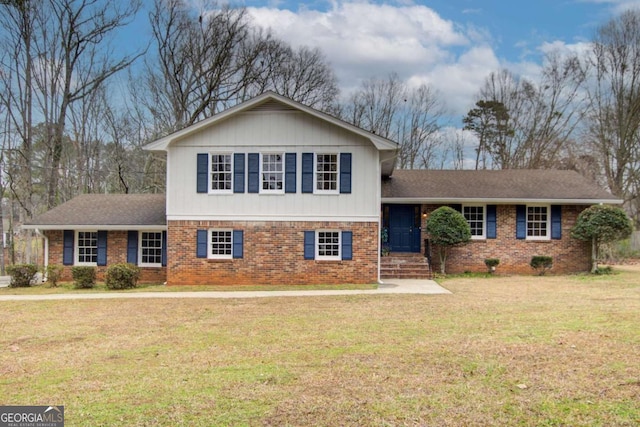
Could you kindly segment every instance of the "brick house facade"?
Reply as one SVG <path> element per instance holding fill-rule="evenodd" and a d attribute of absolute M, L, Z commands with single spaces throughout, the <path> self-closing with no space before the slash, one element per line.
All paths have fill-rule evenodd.
<path fill-rule="evenodd" d="M 378 252 L 378 223 L 290 222 L 257 223 L 251 222 L 191 221 L 170 221 L 168 236 L 169 258 L 167 281 L 169 285 L 192 284 L 239 285 L 264 284 L 283 284 L 288 285 L 303 284 L 376 283 L 378 276 L 377 266 Z M 305 258 L 305 231 L 319 229 L 338 230 L 352 233 L 352 253 L 349 259 L 325 261 Z M 243 252 L 241 257 L 224 259 L 197 258 L 195 249 L 197 230 L 220 229 L 243 230 Z M 273 235 L 278 235 L 278 246 L 273 244 Z"/>
<path fill-rule="evenodd" d="M 591 254 L 591 243 L 568 237 L 578 215 L 587 206 L 569 205 L 562 206 L 562 238 L 554 240 L 529 240 L 516 238 L 516 205 L 497 205 L 497 218 L 501 219 L 497 225 L 497 238 L 471 240 L 468 244 L 458 247 L 451 248 L 447 261 L 447 272 L 452 274 L 468 272 L 486 272 L 487 268 L 483 260 L 489 258 L 496 258 L 501 261 L 496 270 L 502 274 L 532 274 L 530 263 L 532 256 L 536 255 L 551 256 L 553 260 L 553 274 L 559 274 L 572 273 L 590 270 Z M 440 271 L 440 261 L 437 255 L 438 247 L 434 246 L 432 250 L 433 270 Z M 422 205 L 427 215 L 440 206 L 434 205 Z M 428 239 L 428 235 L 423 231 L 422 236 L 423 240 Z M 424 251 L 424 242 L 421 250 Z"/>
<path fill-rule="evenodd" d="M 142 280 L 173 285 L 316 284 L 373 283 L 379 281 L 382 246 L 396 253 L 425 253 L 424 220 L 440 205 L 454 206 L 464 214 L 473 229 L 473 240 L 468 245 L 453 248 L 447 262 L 447 272 L 485 271 L 484 258 L 500 258 L 500 273 L 531 273 L 529 263 L 533 255 L 552 255 L 555 274 L 589 270 L 590 246 L 569 236 L 580 210 L 592 204 L 621 202 L 574 172 L 517 170 L 497 171 L 450 171 L 394 170 L 398 144 L 278 95 L 269 92 L 151 143 L 144 149 L 167 153 L 167 189 L 165 195 L 82 195 L 36 218 L 24 227 L 39 230 L 45 237 L 48 263 L 64 264 L 67 279 L 72 265 L 96 265 L 100 281 L 108 264 L 130 261 L 142 267 Z M 437 270 L 438 257 L 432 256 L 434 266 Z"/>

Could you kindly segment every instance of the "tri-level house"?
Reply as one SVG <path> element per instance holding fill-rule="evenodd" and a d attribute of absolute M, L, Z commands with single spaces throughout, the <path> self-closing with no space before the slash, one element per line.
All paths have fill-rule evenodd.
<path fill-rule="evenodd" d="M 430 249 L 423 225 L 431 211 L 442 205 L 449 205 L 461 211 L 469 222 L 473 236 L 471 244 L 455 249 L 449 262 L 448 271 L 483 270 L 486 257 L 501 258 L 501 272 L 528 272 L 531 255 L 552 255 L 557 272 L 581 271 L 589 269 L 590 245 L 571 238 L 569 231 L 581 210 L 592 204 L 621 202 L 571 171 L 418 171 L 394 170 L 398 144 L 281 96 L 268 92 L 147 145 L 146 150 L 167 152 L 167 195 L 82 195 L 34 219 L 24 227 L 38 229 L 45 237 L 46 261 L 70 267 L 74 265 L 96 265 L 100 276 L 110 263 L 130 262 L 141 266 L 143 281 L 165 281 L 170 285 L 193 284 L 312 284 L 373 283 L 380 280 L 386 260 L 401 255 L 398 265 L 409 259 L 424 264 Z"/>

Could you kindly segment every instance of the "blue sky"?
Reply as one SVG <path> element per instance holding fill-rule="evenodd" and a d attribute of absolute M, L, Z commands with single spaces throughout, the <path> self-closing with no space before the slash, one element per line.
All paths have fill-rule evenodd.
<path fill-rule="evenodd" d="M 544 53 L 556 49 L 572 52 L 586 51 L 597 28 L 628 8 L 640 8 L 640 0 L 394 0 L 385 1 L 365 0 L 315 0 L 307 1 L 277 0 L 228 0 L 233 5 L 246 7 L 255 24 L 263 27 L 294 46 L 304 45 L 321 49 L 335 70 L 343 96 L 347 96 L 365 80 L 375 77 L 384 78 L 394 71 L 411 87 L 426 83 L 439 91 L 453 117 L 460 118 L 473 107 L 474 99 L 488 73 L 505 68 L 536 82 Z M 142 10 L 133 26 L 120 35 L 129 45 L 143 44 L 151 37 L 146 23 L 148 10 Z M 213 0 L 184 0 L 200 10 Z M 154 0 L 143 0 L 147 8 Z"/>
<path fill-rule="evenodd" d="M 336 71 L 343 94 L 347 94 L 363 80 L 373 77 L 384 77 L 394 71 L 410 85 L 429 84 L 441 92 L 453 114 L 462 116 L 473 104 L 473 98 L 488 73 L 504 67 L 535 81 L 544 54 L 553 48 L 568 51 L 583 51 L 599 26 L 628 8 L 640 8 L 640 0 L 444 0 L 416 1 L 314 0 L 305 2 L 277 0 L 238 0 L 232 3 L 246 6 L 257 24 L 269 29 L 278 36 L 294 45 L 305 45 L 321 48 Z"/>

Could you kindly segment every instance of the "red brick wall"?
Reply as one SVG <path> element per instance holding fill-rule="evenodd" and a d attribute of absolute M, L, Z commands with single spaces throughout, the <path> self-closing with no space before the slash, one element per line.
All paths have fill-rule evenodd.
<path fill-rule="evenodd" d="M 206 221 L 170 221 L 168 225 L 168 274 L 167 281 L 169 285 L 212 284 L 216 285 L 285 284 L 324 284 L 375 283 L 378 277 L 378 223 L 343 222 L 244 222 Z M 353 232 L 353 259 L 342 261 L 320 261 L 304 259 L 304 230 L 331 229 Z M 213 260 L 196 257 L 196 239 L 197 229 L 222 228 L 244 230 L 243 259 Z"/>
<path fill-rule="evenodd" d="M 483 260 L 487 258 L 498 258 L 501 262 L 496 269 L 496 273 L 517 274 L 534 274 L 529 264 L 533 255 L 551 256 L 553 260 L 553 267 L 549 273 L 562 274 L 589 271 L 590 267 L 591 251 L 591 243 L 571 238 L 570 233 L 579 213 L 588 206 L 562 206 L 562 239 L 556 240 L 535 241 L 516 239 L 516 205 L 497 205 L 497 239 L 475 240 L 464 246 L 451 248 L 446 263 L 446 273 L 481 272 L 488 271 Z M 434 271 L 439 272 L 440 266 L 437 246 L 431 250 L 434 264 Z M 440 205 L 425 205 L 422 210 L 430 213 Z M 423 238 L 426 237 L 424 223 L 423 219 Z"/>
<path fill-rule="evenodd" d="M 107 266 L 100 266 L 96 267 L 97 281 L 103 281 L 105 272 L 109 265 L 119 263 L 127 263 L 127 231 L 108 231 L 107 238 Z M 49 240 L 49 264 L 56 264 L 63 265 L 63 230 L 57 230 L 53 231 L 49 230 L 44 232 Z M 166 280 L 166 267 L 141 267 L 141 276 L 139 282 L 144 283 L 164 283 Z M 71 266 L 64 266 L 62 281 L 72 281 L 71 270 Z"/>

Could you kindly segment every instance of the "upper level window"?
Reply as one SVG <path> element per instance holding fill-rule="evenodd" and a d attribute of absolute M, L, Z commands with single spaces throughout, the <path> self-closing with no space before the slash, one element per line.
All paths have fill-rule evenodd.
<path fill-rule="evenodd" d="M 338 154 L 316 154 L 315 181 L 315 187 L 317 192 L 329 192 L 333 193 L 338 191 L 338 173 L 339 169 L 338 164 Z"/>
<path fill-rule="evenodd" d="M 77 231 L 76 250 L 77 257 L 76 262 L 77 265 L 96 265 L 97 263 L 98 246 L 97 241 L 97 232 L 93 231 Z"/>
<path fill-rule="evenodd" d="M 485 207 L 482 205 L 469 205 L 467 206 L 463 206 L 463 214 L 468 223 L 470 227 L 472 239 L 485 239 Z"/>
<path fill-rule="evenodd" d="M 140 266 L 162 266 L 162 231 L 156 232 L 140 232 Z"/>
<path fill-rule="evenodd" d="M 232 154 L 211 154 L 211 179 L 210 191 L 215 192 L 231 192 L 233 188 L 232 186 L 233 178 L 233 173 Z"/>
<path fill-rule="evenodd" d="M 280 193 L 284 192 L 284 175 L 283 154 L 262 154 L 261 169 L 262 184 L 261 185 L 261 192 L 271 192 Z"/>
<path fill-rule="evenodd" d="M 527 239 L 537 239 L 544 240 L 550 238 L 549 229 L 550 229 L 549 222 L 549 210 L 548 206 L 527 206 L 526 227 L 526 233 Z"/>

